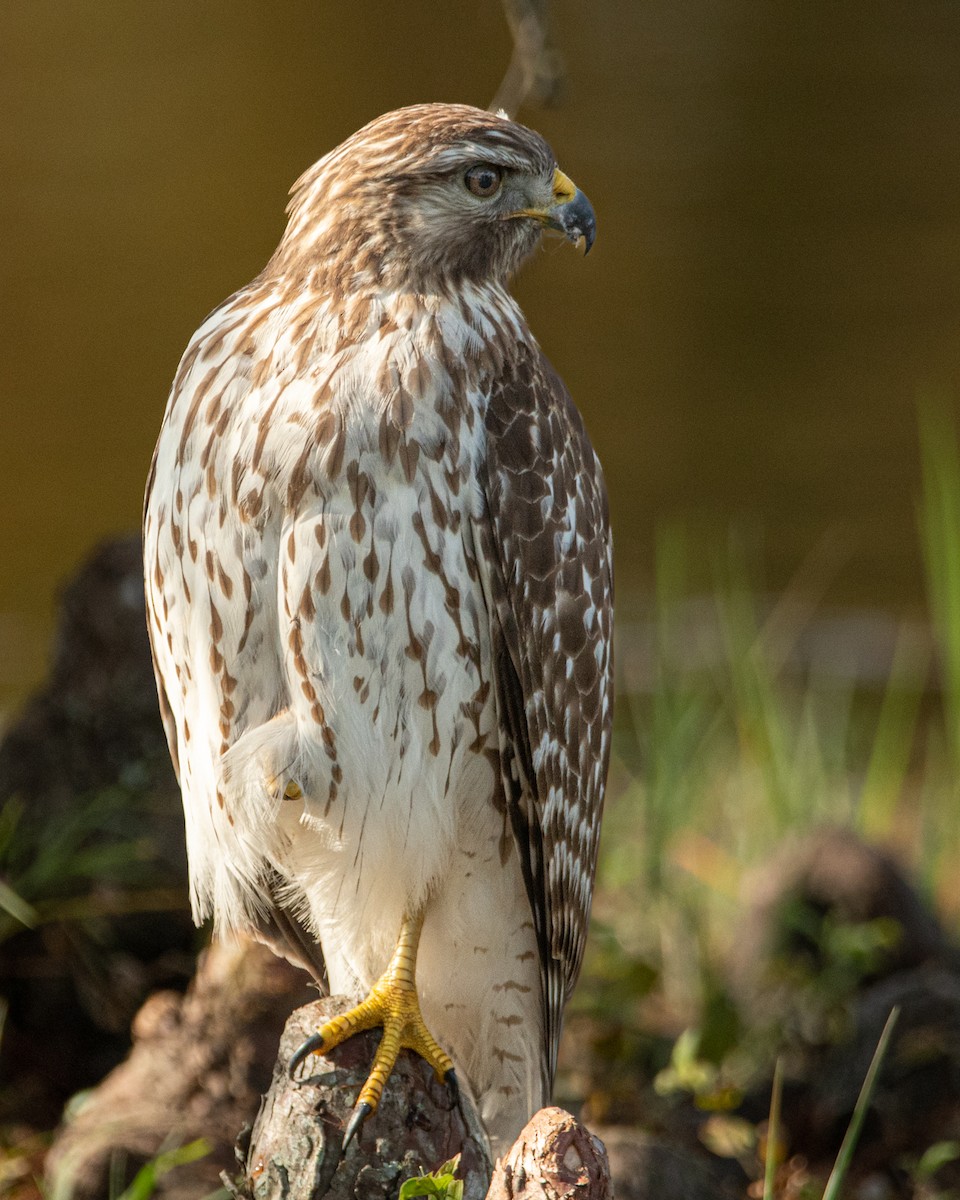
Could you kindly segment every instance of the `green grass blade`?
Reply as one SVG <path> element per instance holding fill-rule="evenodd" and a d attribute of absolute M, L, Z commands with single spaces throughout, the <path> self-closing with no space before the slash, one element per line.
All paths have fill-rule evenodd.
<path fill-rule="evenodd" d="M 728 693 L 732 704 L 741 760 L 754 765 L 762 777 L 774 833 L 781 835 L 794 826 L 797 815 L 796 797 L 792 786 L 793 738 L 788 709 L 778 685 L 776 670 L 764 655 L 756 601 L 749 582 L 749 571 L 744 553 L 733 544 L 726 560 L 717 564 L 717 610 L 726 663 Z"/>
<path fill-rule="evenodd" d="M 700 675 L 694 675 L 685 663 L 691 631 L 687 608 L 690 592 L 689 566 L 692 555 L 682 529 L 666 524 L 657 530 L 655 560 L 656 564 L 649 689 L 643 693 L 627 694 L 625 707 L 633 722 L 635 745 L 641 750 L 641 766 L 643 839 L 639 842 L 642 883 L 651 897 L 660 898 L 669 892 L 669 851 L 678 833 L 691 826 L 700 796 L 705 750 L 719 701 Z"/>
<path fill-rule="evenodd" d="M 920 522 L 930 606 L 939 644 L 947 722 L 948 747 L 955 769 L 960 765 L 960 552 L 960 455 L 958 451 L 956 422 L 948 405 L 927 400 L 920 407 L 920 438 L 922 469 L 922 498 Z"/>
<path fill-rule="evenodd" d="M 0 909 L 8 914 L 25 927 L 33 928 L 40 922 L 40 917 L 35 908 L 26 901 L 12 888 L 0 878 Z"/>
<path fill-rule="evenodd" d="M 782 1060 L 778 1057 L 775 1064 L 766 1145 L 764 1179 L 763 1200 L 774 1200 L 774 1192 L 780 1136 L 780 1120 L 782 1096 Z"/>
<path fill-rule="evenodd" d="M 201 1138 L 171 1150 L 161 1152 L 139 1170 L 127 1188 L 118 1196 L 116 1200 L 150 1200 L 156 1189 L 157 1182 L 170 1171 L 176 1167 L 196 1161 L 205 1157 L 210 1153 L 211 1145 L 206 1139 Z"/>
<path fill-rule="evenodd" d="M 865 1078 L 833 1169 L 828 1179 L 822 1200 L 839 1200 L 841 1190 L 854 1153 L 882 1064 L 900 1011 L 899 1006 L 895 1006 L 890 1013 L 879 1040 Z"/>
<path fill-rule="evenodd" d="M 873 841 L 887 840 L 892 835 L 897 805 L 905 784 L 917 731 L 920 704 L 930 665 L 930 648 L 923 636 L 910 626 L 903 625 L 898 635 L 889 679 L 885 689 L 858 807 L 859 826 L 864 837 Z"/>

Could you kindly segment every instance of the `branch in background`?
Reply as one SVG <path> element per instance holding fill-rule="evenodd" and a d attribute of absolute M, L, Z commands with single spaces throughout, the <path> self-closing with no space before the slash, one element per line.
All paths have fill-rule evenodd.
<path fill-rule="evenodd" d="M 565 70 L 559 55 L 552 47 L 549 34 L 549 0 L 503 0 L 504 9 L 514 42 L 514 51 L 505 75 L 496 94 L 489 107 L 494 111 L 504 110 L 511 116 L 515 116 L 521 107 L 529 100 L 536 104 L 551 106 L 558 102 L 565 82 Z"/>

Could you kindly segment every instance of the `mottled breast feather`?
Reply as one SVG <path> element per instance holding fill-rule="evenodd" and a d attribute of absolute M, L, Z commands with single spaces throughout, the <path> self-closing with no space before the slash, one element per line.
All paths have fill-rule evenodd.
<path fill-rule="evenodd" d="M 579 972 L 587 931 L 610 746 L 613 697 L 612 660 L 613 577 L 608 505 L 602 471 L 577 410 L 559 376 L 539 350 L 523 345 L 492 392 L 487 413 L 488 454 L 483 485 L 487 501 L 487 520 L 481 532 L 492 617 L 503 780 L 539 941 L 549 1079 L 554 1074 L 563 1008 Z"/>

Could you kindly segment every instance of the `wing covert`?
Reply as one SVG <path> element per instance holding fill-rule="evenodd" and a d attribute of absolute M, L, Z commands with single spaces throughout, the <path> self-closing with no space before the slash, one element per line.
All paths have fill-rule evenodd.
<path fill-rule="evenodd" d="M 580 969 L 591 900 L 610 741 L 612 706 L 612 563 L 607 498 L 602 472 L 578 412 L 559 377 L 539 350 L 527 348 L 510 375 L 494 387 L 487 411 L 487 461 L 481 480 L 487 502 L 480 533 L 492 624 L 503 782 L 540 948 L 549 1078 L 555 1066 L 562 1011 Z"/>

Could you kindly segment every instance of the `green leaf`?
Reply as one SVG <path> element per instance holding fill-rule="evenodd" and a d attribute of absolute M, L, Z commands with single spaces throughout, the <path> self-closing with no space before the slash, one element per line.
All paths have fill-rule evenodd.
<path fill-rule="evenodd" d="M 714 1114 L 703 1124 L 698 1133 L 699 1139 L 711 1153 L 718 1157 L 741 1159 L 745 1157 L 756 1148 L 757 1136 L 755 1125 L 743 1118 L 728 1114 Z"/>
<path fill-rule="evenodd" d="M 453 1175 L 437 1175 L 429 1174 L 406 1180 L 401 1186 L 399 1194 L 399 1200 L 410 1200 L 414 1197 L 423 1196 L 436 1197 L 440 1200 L 462 1200 L 463 1182 L 455 1179 Z"/>
<path fill-rule="evenodd" d="M 941 1141 L 930 1146 L 921 1157 L 915 1168 L 913 1174 L 916 1181 L 926 1181 L 930 1179 L 944 1166 L 960 1158 L 960 1142 L 954 1141 Z"/>
<path fill-rule="evenodd" d="M 464 1183 L 454 1176 L 459 1167 L 460 1159 L 459 1154 L 441 1165 L 435 1172 L 414 1177 L 405 1181 L 401 1186 L 399 1193 L 399 1200 L 411 1200 L 415 1197 L 421 1196 L 436 1197 L 440 1200 L 462 1200 Z"/>
<path fill-rule="evenodd" d="M 768 1123 L 764 1169 L 763 1200 L 774 1200 L 776 1178 L 780 1140 L 781 1109 L 783 1084 L 782 1061 L 778 1056 L 775 1066 Z"/>

